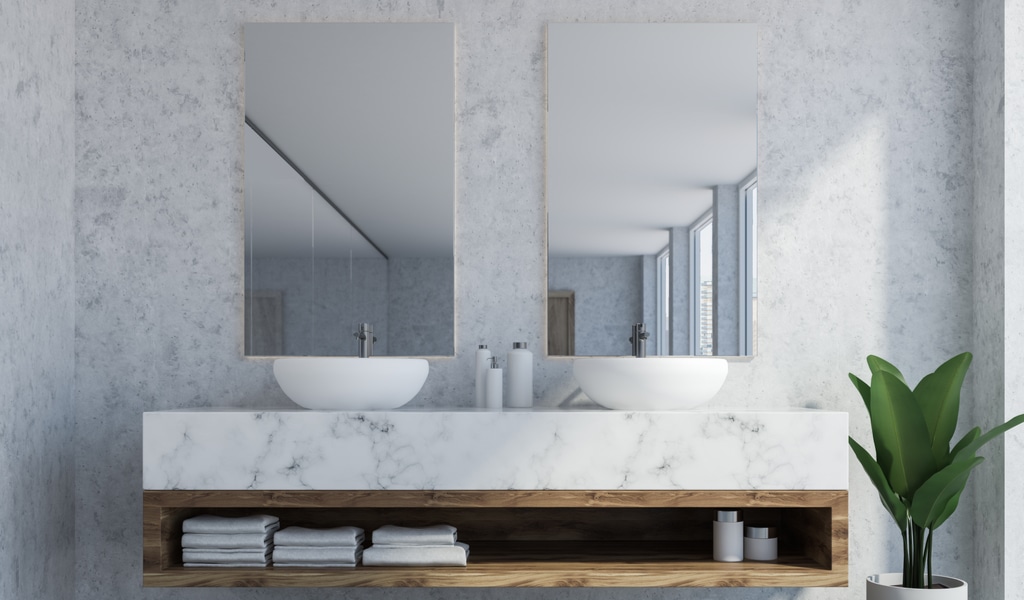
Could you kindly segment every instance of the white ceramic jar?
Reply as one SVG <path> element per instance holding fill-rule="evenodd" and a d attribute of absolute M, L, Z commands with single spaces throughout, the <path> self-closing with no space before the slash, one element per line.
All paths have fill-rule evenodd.
<path fill-rule="evenodd" d="M 743 560 L 744 544 L 743 540 L 744 526 L 742 512 L 738 510 L 718 510 L 716 519 L 713 523 L 713 560 L 723 562 L 739 562 Z"/>
<path fill-rule="evenodd" d="M 777 560 L 778 556 L 778 537 L 777 528 L 766 526 L 746 526 L 744 540 L 744 557 L 746 560 L 763 561 L 768 561 Z"/>

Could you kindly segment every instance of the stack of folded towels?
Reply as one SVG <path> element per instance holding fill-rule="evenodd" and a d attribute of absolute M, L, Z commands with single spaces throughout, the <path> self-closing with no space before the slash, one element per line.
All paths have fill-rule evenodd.
<path fill-rule="evenodd" d="M 254 515 L 242 517 L 225 517 L 210 515 L 201 515 L 184 520 L 183 525 L 182 547 L 183 551 L 183 563 L 187 567 L 268 567 L 274 532 L 280 528 L 279 518 L 269 515 Z"/>
<path fill-rule="evenodd" d="M 361 528 L 348 526 L 325 529 L 315 529 L 293 526 L 278 531 L 274 538 L 273 563 L 275 567 L 311 567 L 315 568 L 334 567 L 356 567 L 363 553 L 364 532 Z"/>
<path fill-rule="evenodd" d="M 466 566 L 470 546 L 457 541 L 457 529 L 450 525 L 440 524 L 426 527 L 415 528 L 386 525 L 373 531 L 372 536 L 372 545 L 363 552 L 363 565 L 368 566 Z"/>

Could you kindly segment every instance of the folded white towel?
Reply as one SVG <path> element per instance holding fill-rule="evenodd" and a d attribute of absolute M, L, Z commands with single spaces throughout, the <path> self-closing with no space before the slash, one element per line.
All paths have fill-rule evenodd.
<path fill-rule="evenodd" d="M 187 533 L 182 536 L 182 544 L 183 548 L 207 549 L 262 549 L 269 545 L 274 535 L 273 530 L 265 533 L 220 534 Z"/>
<path fill-rule="evenodd" d="M 201 515 L 187 519 L 183 523 L 183 533 L 226 534 L 257 533 L 264 533 L 275 531 L 280 528 L 279 517 L 261 514 L 242 517 L 224 517 L 212 515 Z"/>
<path fill-rule="evenodd" d="M 207 568 L 211 567 L 218 568 L 237 568 L 254 567 L 265 568 L 269 566 L 269 563 L 265 562 L 247 563 L 207 563 L 188 562 L 184 563 L 184 567 L 198 567 Z"/>
<path fill-rule="evenodd" d="M 188 563 L 266 563 L 271 553 L 270 549 L 264 550 L 217 550 L 195 549 L 183 549 L 183 562 Z"/>
<path fill-rule="evenodd" d="M 380 546 L 376 544 L 364 550 L 362 561 L 364 566 L 466 566 L 469 553 L 469 546 L 457 541 L 454 545 L 418 546 Z"/>
<path fill-rule="evenodd" d="M 386 525 L 376 529 L 372 534 L 372 541 L 374 545 L 380 544 L 391 545 L 454 545 L 457 539 L 457 529 L 451 525 L 440 524 L 432 526 L 412 528 L 392 525 Z"/>
<path fill-rule="evenodd" d="M 309 547 L 287 546 L 275 546 L 273 553 L 273 560 L 275 564 L 287 562 L 314 563 L 322 562 L 337 563 L 356 563 L 364 550 L 359 546 L 334 547 L 330 546 Z"/>
<path fill-rule="evenodd" d="M 364 540 L 364 532 L 362 528 L 347 526 L 323 529 L 319 529 L 291 526 L 278 531 L 274 537 L 274 545 L 279 546 L 330 546 L 334 547 L 349 546 L 359 546 Z"/>
<path fill-rule="evenodd" d="M 294 568 L 353 568 L 358 565 L 355 563 L 332 563 L 328 562 L 318 563 L 311 563 L 287 562 L 285 563 L 274 563 L 273 567 Z"/>

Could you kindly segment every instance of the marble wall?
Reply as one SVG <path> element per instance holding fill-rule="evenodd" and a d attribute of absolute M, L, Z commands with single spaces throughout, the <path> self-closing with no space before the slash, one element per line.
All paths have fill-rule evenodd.
<path fill-rule="evenodd" d="M 242 356 L 242 27 L 246 21 L 444 21 L 457 23 L 456 358 L 432 360 L 432 372 L 418 403 L 471 405 L 473 351 L 479 342 L 503 349 L 520 340 L 538 349 L 544 327 L 544 24 L 553 21 L 745 21 L 759 24 L 759 356 L 736 363 L 715 404 L 720 407 L 814 406 L 851 412 L 851 434 L 869 438 L 867 417 L 845 373 L 867 371 L 862 357 L 875 352 L 898 362 L 913 379 L 972 344 L 972 203 L 972 3 L 939 2 L 743 0 L 721 4 L 696 1 L 450 0 L 356 0 L 340 3 L 299 0 L 77 0 L 76 324 L 77 598 L 314 598 L 326 592 L 305 590 L 141 590 L 141 413 L 145 410 L 207 406 L 273 407 L 290 405 L 272 379 L 270 361 Z M 760 590 L 344 590 L 346 598 L 398 598 L 861 598 L 866 574 L 899 569 L 899 540 L 865 475 L 851 467 L 851 585 L 848 589 Z M 937 541 L 935 570 L 974 578 L 970 498 L 962 514 L 944 527 Z M 568 359 L 539 360 L 536 387 L 544 404 L 555 404 L 574 392 Z"/>
<path fill-rule="evenodd" d="M 5 0 L 0 8 L 0 599 L 69 598 L 74 594 L 74 466 L 73 443 L 74 415 L 73 388 L 74 364 L 74 234 L 72 213 L 74 194 L 74 0 Z"/>
<path fill-rule="evenodd" d="M 1003 136 L 1005 165 L 1011 165 L 1004 174 L 1005 230 L 1006 334 L 1007 340 L 1005 357 L 1007 393 L 1003 413 L 1004 419 L 1024 412 L 1024 276 L 1024 205 L 1021 198 L 1024 193 L 1024 75 L 1024 0 L 1004 0 L 1004 125 Z M 1004 446 L 1006 468 L 1003 489 L 1005 522 L 1003 555 L 1008 557 L 1004 582 L 1005 597 L 1014 600 L 1024 600 L 1024 553 L 1024 514 L 1017 499 L 1024 498 L 1024 478 L 1021 468 L 1024 463 L 1024 432 L 1019 428 L 1007 436 Z"/>

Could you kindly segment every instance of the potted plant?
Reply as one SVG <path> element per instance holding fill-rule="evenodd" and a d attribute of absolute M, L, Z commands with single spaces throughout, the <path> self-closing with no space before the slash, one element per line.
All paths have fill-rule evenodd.
<path fill-rule="evenodd" d="M 945 362 L 911 389 L 898 368 L 877 356 L 868 356 L 867 362 L 871 372 L 870 385 L 851 373 L 850 378 L 860 393 L 868 410 L 875 449 L 874 457 L 851 437 L 848 443 L 878 491 L 881 501 L 900 529 L 904 550 L 903 573 L 869 576 L 867 595 L 869 600 L 918 597 L 967 598 L 967 584 L 963 580 L 932 575 L 932 548 L 934 533 L 956 510 L 971 471 L 984 460 L 975 454 L 986 443 L 1024 421 L 1024 413 L 985 433 L 976 426 L 951 446 L 958 421 L 961 388 L 972 358 L 971 353 L 962 353 Z"/>

